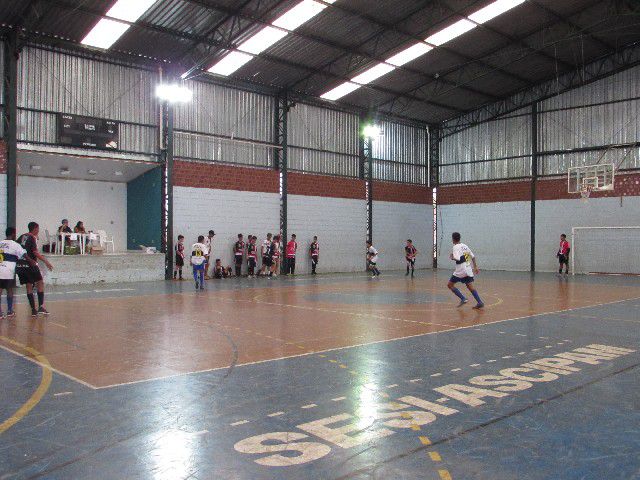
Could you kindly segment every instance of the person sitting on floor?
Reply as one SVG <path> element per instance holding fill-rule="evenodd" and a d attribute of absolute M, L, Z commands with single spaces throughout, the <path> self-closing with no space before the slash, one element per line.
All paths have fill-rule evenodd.
<path fill-rule="evenodd" d="M 229 267 L 225 268 L 222 264 L 220 259 L 216 259 L 215 262 L 213 269 L 214 274 L 214 278 L 218 279 L 227 278 L 232 275 L 231 274 L 231 267 Z"/>

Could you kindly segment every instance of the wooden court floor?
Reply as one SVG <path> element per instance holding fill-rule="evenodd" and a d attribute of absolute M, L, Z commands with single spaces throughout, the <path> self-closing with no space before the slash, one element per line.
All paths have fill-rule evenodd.
<path fill-rule="evenodd" d="M 637 282 L 589 283 L 546 275 L 534 281 L 527 275 L 489 273 L 478 278 L 476 284 L 486 304 L 484 311 L 472 311 L 473 299 L 464 308 L 456 308 L 457 299 L 446 289 L 447 272 L 435 273 L 426 270 L 413 279 L 397 273 L 372 280 L 365 276 L 341 276 L 248 280 L 210 281 L 205 291 L 195 292 L 190 281 L 172 284 L 169 288 L 140 292 L 134 288 L 119 296 L 101 295 L 90 296 L 48 295 L 51 317 L 32 319 L 22 307 L 17 319 L 0 322 L 0 344 L 21 353 L 10 340 L 31 348 L 46 357 L 55 371 L 95 388 L 100 388 L 307 354 L 316 352 L 449 330 L 621 300 L 640 295 Z"/>
<path fill-rule="evenodd" d="M 195 292 L 190 281 L 61 288 L 48 290 L 49 318 L 30 318 L 21 295 L 16 319 L 0 319 L 0 479 L 282 480 L 375 479 L 479 480 L 514 479 L 610 480 L 640 478 L 639 392 L 640 365 L 640 279 L 621 277 L 557 277 L 552 274 L 482 272 L 475 283 L 487 306 L 483 312 L 457 306 L 456 298 L 445 288 L 450 271 L 420 271 L 414 280 L 396 272 L 385 272 L 378 281 L 361 274 L 253 280 L 210 281 L 204 292 Z"/>

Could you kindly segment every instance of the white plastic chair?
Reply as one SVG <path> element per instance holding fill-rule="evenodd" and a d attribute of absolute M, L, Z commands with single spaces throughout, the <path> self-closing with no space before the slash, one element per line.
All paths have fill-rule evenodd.
<path fill-rule="evenodd" d="M 48 230 L 49 229 L 45 229 L 45 243 L 49 245 L 51 255 L 52 254 L 57 254 L 59 249 L 59 243 L 60 243 L 57 237 L 57 235 L 53 236 L 52 236 Z M 55 244 L 55 250 L 52 248 Z"/>
<path fill-rule="evenodd" d="M 113 235 L 111 237 L 107 237 L 106 232 L 107 231 L 101 230 L 97 230 L 96 234 L 97 233 L 99 237 L 99 241 L 101 246 L 105 249 L 105 253 L 107 253 L 107 246 L 111 244 L 112 252 L 113 253 L 115 253 L 115 246 L 114 242 Z"/>

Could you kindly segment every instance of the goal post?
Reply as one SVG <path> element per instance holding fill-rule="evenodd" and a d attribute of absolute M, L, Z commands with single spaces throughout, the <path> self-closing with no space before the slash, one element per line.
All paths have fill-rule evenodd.
<path fill-rule="evenodd" d="M 571 250 L 570 257 L 572 274 L 580 273 L 591 274 L 640 275 L 640 226 L 620 226 L 614 227 L 592 226 L 573 227 L 571 234 Z"/>

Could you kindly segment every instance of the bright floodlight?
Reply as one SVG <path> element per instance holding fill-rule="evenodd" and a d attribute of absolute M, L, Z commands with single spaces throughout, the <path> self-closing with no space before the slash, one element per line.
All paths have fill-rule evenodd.
<path fill-rule="evenodd" d="M 366 125 L 363 129 L 363 134 L 365 138 L 373 139 L 377 138 L 381 136 L 381 131 L 380 127 L 374 124 L 368 124 L 370 125 Z"/>
<path fill-rule="evenodd" d="M 156 89 L 156 96 L 161 100 L 170 103 L 186 103 L 191 101 L 193 96 L 192 91 L 185 87 L 175 84 L 159 84 Z"/>

